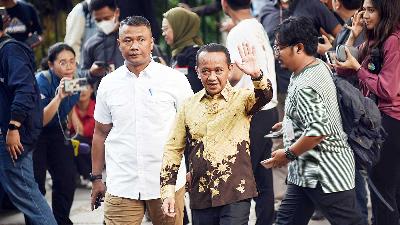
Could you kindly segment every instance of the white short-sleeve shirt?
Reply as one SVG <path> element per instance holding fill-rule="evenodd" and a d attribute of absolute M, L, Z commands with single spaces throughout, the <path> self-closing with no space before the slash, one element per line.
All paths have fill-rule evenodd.
<path fill-rule="evenodd" d="M 115 196 L 133 199 L 146 200 L 160 198 L 160 175 L 164 146 L 167 139 L 178 108 L 187 97 L 192 96 L 193 92 L 185 75 L 164 65 L 152 61 L 138 76 L 130 72 L 126 66 L 122 66 L 102 79 L 98 89 L 94 117 L 97 122 L 104 124 L 114 124 L 105 141 L 105 158 L 107 169 L 107 192 Z M 184 159 L 182 159 L 176 186 L 178 189 L 184 186 L 186 172 Z"/>
<path fill-rule="evenodd" d="M 273 98 L 268 104 L 263 107 L 263 110 L 271 109 L 277 106 L 277 86 L 275 68 L 275 61 L 272 48 L 269 41 L 267 34 L 264 29 L 262 25 L 254 18 L 250 19 L 246 19 L 239 22 L 236 26 L 232 28 L 227 37 L 226 44 L 230 54 L 232 63 L 241 62 L 241 58 L 239 53 L 238 46 L 244 42 L 248 43 L 255 47 L 256 53 L 257 62 L 263 72 L 265 77 L 271 81 L 273 90 Z M 242 88 L 253 89 L 254 87 L 250 76 L 244 74 L 239 82 L 235 86 L 235 88 Z"/>

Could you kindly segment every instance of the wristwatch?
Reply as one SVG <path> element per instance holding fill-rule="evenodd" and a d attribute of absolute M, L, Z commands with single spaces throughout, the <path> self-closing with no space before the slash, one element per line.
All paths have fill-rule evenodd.
<path fill-rule="evenodd" d="M 102 174 L 96 175 L 95 175 L 91 173 L 89 175 L 89 180 L 92 182 L 96 180 L 101 180 L 102 178 Z"/>
<path fill-rule="evenodd" d="M 298 156 L 297 156 L 291 151 L 289 147 L 288 147 L 286 148 L 285 149 L 285 154 L 286 158 L 290 161 L 293 161 L 298 159 Z"/>
<path fill-rule="evenodd" d="M 261 74 L 260 73 L 259 77 L 255 78 L 251 77 L 251 80 L 254 81 L 261 81 L 263 77 L 263 72 L 264 71 L 260 70 Z"/>
<path fill-rule="evenodd" d="M 20 127 L 16 126 L 15 124 L 9 123 L 8 125 L 8 129 L 11 130 L 19 130 Z"/>

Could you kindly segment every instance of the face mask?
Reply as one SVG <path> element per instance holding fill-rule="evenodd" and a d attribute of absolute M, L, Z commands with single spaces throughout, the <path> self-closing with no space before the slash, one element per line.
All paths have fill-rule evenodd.
<path fill-rule="evenodd" d="M 114 18 L 110 20 L 104 20 L 100 22 L 97 22 L 96 24 L 100 29 L 101 30 L 107 35 L 114 31 L 117 25 L 117 24 L 114 20 Z"/>

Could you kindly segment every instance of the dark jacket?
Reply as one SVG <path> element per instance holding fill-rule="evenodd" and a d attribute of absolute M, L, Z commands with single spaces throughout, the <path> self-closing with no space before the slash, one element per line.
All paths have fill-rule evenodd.
<path fill-rule="evenodd" d="M 362 169 L 369 169 L 378 162 L 380 153 L 380 147 L 384 140 L 384 132 L 382 127 L 380 111 L 373 100 L 363 96 L 360 91 L 346 80 L 338 76 L 334 76 L 334 80 L 337 91 L 338 102 L 342 119 L 343 128 L 348 137 L 348 142 L 355 154 L 355 159 L 357 168 Z"/>
<path fill-rule="evenodd" d="M 60 83 L 61 79 L 51 70 L 49 70 L 50 76 L 50 80 L 46 78 L 43 72 L 37 73 L 36 79 L 40 90 L 41 98 L 41 104 L 43 109 L 52 101 L 55 96 L 56 90 Z M 59 113 L 54 116 L 50 121 L 44 128 L 43 132 L 45 132 L 47 128 L 54 128 L 58 129 L 60 126 L 59 122 L 61 122 L 64 127 L 66 123 L 65 123 L 68 114 L 73 108 L 75 104 L 79 101 L 79 94 L 74 94 L 66 97 L 62 100 L 58 109 Z"/>
<path fill-rule="evenodd" d="M 196 55 L 199 48 L 199 46 L 195 45 L 193 46 L 188 46 L 186 47 L 179 53 L 171 59 L 171 67 L 178 70 L 186 75 L 189 82 L 194 93 L 196 93 L 204 88 L 195 70 L 196 64 Z"/>
<path fill-rule="evenodd" d="M 9 121 L 12 120 L 18 121 L 22 124 L 19 131 L 22 145 L 34 145 L 41 131 L 42 126 L 43 116 L 40 100 L 40 92 L 34 74 L 35 68 L 33 52 L 29 47 L 22 43 L 15 41 L 10 41 L 3 46 L 0 50 L 0 121 L 1 131 L 4 135 L 7 133 Z M 1 42 L 10 37 L 4 36 L 0 40 Z"/>

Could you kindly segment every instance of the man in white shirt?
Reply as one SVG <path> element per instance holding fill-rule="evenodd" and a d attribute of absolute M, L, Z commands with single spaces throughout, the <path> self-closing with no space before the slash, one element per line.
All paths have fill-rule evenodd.
<path fill-rule="evenodd" d="M 250 125 L 250 149 L 252 162 L 252 166 L 257 186 L 258 197 L 254 198 L 256 205 L 256 212 L 257 220 L 256 225 L 270 225 L 273 223 L 274 205 L 273 183 L 271 170 L 267 170 L 259 163 L 262 161 L 271 157 L 272 140 L 263 137 L 270 132 L 272 126 L 278 122 L 278 113 L 276 109 L 277 103 L 277 91 L 274 56 L 266 33 L 263 27 L 252 15 L 250 7 L 251 0 L 222 0 L 221 2 L 224 12 L 231 17 L 235 25 L 230 31 L 227 37 L 226 45 L 231 55 L 231 61 L 236 63 L 233 70 L 232 75 L 229 79 L 231 85 L 237 88 L 253 89 L 254 87 L 251 81 L 251 77 L 239 70 L 236 64 L 242 62 L 237 46 L 241 43 L 246 42 L 255 47 L 257 62 L 261 69 L 272 84 L 273 96 L 272 100 L 253 116 Z"/>
<path fill-rule="evenodd" d="M 89 9 L 90 0 L 84 0 L 76 5 L 71 11 L 68 15 L 66 21 L 66 32 L 64 42 L 71 46 L 75 50 L 76 58 L 77 62 L 82 63 L 82 59 L 80 58 L 83 47 L 86 41 L 97 32 L 97 27 Z"/>
<path fill-rule="evenodd" d="M 96 200 L 105 196 L 105 202 L 104 215 L 106 224 L 141 224 L 145 209 L 148 210 L 153 224 L 183 224 L 183 217 L 185 172 L 184 159 L 178 172 L 175 214 L 174 218 L 164 216 L 161 210 L 162 203 L 160 197 L 160 175 L 164 145 L 178 108 L 186 97 L 193 95 L 189 82 L 184 75 L 179 72 L 151 60 L 151 52 L 153 45 L 150 23 L 144 18 L 139 16 L 127 17 L 120 25 L 118 42 L 120 50 L 125 60 L 125 64 L 103 78 L 98 89 L 94 117 L 96 121 L 92 150 L 92 169 L 91 180 L 93 180 L 92 197 L 92 207 L 96 205 Z M 107 166 L 107 193 L 101 175 L 105 161 Z"/>

